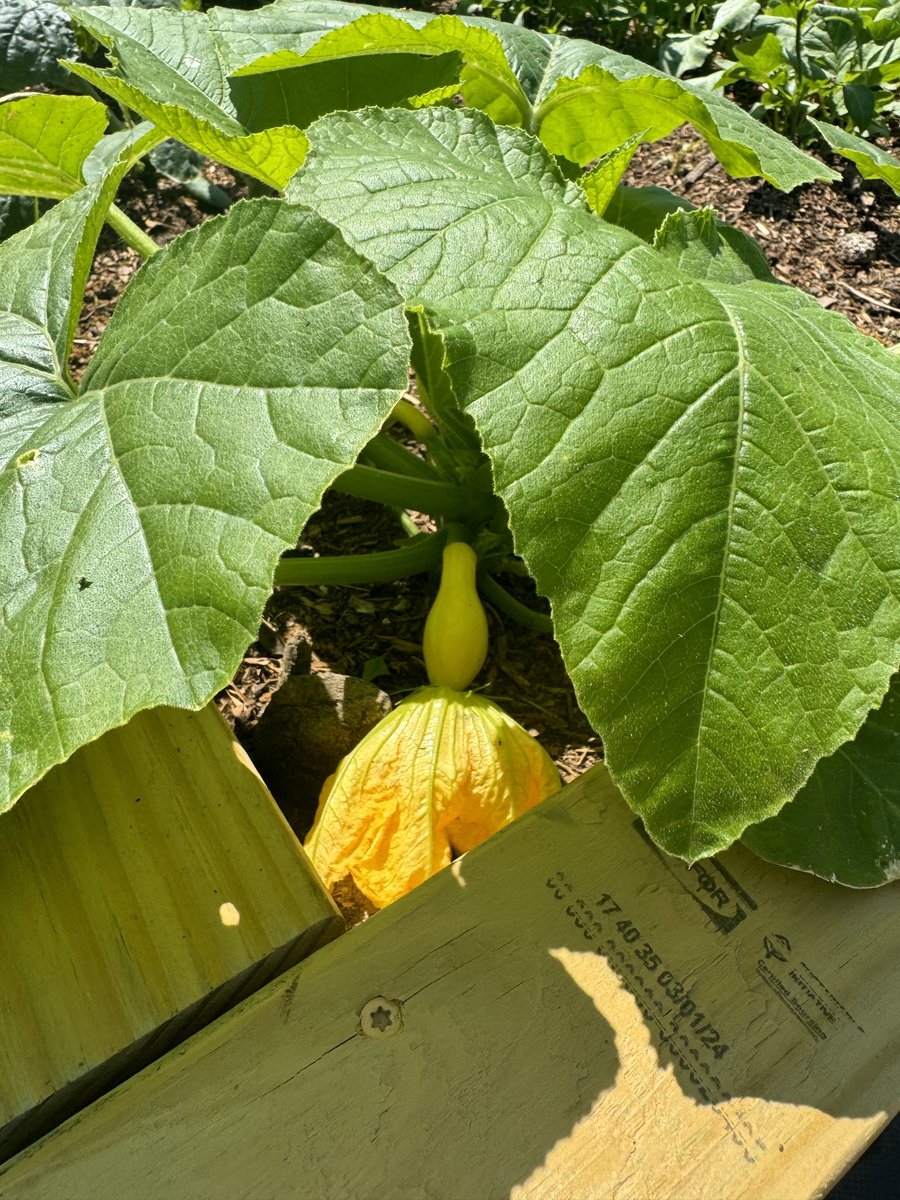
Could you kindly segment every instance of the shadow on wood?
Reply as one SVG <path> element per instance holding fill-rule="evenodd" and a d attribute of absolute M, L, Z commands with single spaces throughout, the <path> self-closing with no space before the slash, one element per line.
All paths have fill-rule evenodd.
<path fill-rule="evenodd" d="M 603 768 L 599 767 L 395 905 L 316 954 L 9 1165 L 0 1182 L 3 1197 L 54 1200 L 68 1196 L 228 1200 L 352 1197 L 356 1200 L 499 1200 L 505 1197 L 730 1200 L 820 1196 L 883 1125 L 898 1096 L 895 984 L 889 974 L 900 940 L 897 890 L 855 893 L 768 865 L 739 849 L 691 869 L 656 852 L 643 835 Z M 360 1014 L 389 1025 L 397 1005 L 401 1022 L 373 1037 L 361 1029 Z"/>

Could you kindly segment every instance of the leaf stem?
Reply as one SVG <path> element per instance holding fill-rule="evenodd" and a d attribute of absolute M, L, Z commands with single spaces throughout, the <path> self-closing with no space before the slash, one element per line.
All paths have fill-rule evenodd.
<path fill-rule="evenodd" d="M 346 585 L 389 582 L 430 570 L 439 563 L 445 538 L 442 533 L 432 534 L 418 534 L 398 549 L 357 555 L 313 557 L 285 557 L 280 560 L 275 573 L 275 585 L 285 587 L 324 585 Z"/>
<path fill-rule="evenodd" d="M 482 517 L 487 514 L 486 498 L 473 491 L 437 480 L 421 479 L 362 465 L 357 465 L 339 476 L 332 485 L 335 490 L 345 494 L 415 511 L 452 518 Z"/>
<path fill-rule="evenodd" d="M 106 219 L 110 226 L 145 260 L 157 252 L 159 248 L 155 242 L 141 229 L 115 204 L 111 204 L 107 213 Z"/>
<path fill-rule="evenodd" d="M 433 424 L 424 413 L 408 400 L 404 398 L 396 403 L 391 414 L 390 420 L 401 424 L 420 442 L 427 443 L 437 432 Z"/>
<path fill-rule="evenodd" d="M 524 627 L 540 633 L 553 633 L 552 619 L 547 615 L 537 612 L 519 601 L 508 592 L 486 570 L 478 575 L 479 589 L 486 600 L 507 614 Z"/>
<path fill-rule="evenodd" d="M 423 479 L 438 480 L 437 474 L 428 463 L 385 434 L 377 434 L 366 446 L 361 456 L 372 466 L 403 475 Z"/>

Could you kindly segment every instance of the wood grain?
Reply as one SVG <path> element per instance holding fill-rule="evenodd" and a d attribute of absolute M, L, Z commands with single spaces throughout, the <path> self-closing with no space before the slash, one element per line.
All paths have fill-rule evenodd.
<path fill-rule="evenodd" d="M 0 1194 L 11 1199 L 264 1200 L 297 1198 L 372 1200 L 799 1200 L 821 1196 L 885 1123 L 899 1096 L 896 995 L 900 898 L 895 888 L 857 893 L 767 865 L 739 848 L 692 870 L 651 847 L 600 766 L 397 904 L 318 952 L 6 1167 Z M 384 1025 L 397 1005 L 401 1017 L 376 1037 L 362 1031 L 360 1012 Z"/>
<path fill-rule="evenodd" d="M 194 714 L 172 709 L 151 710 L 86 747 L 46 777 L 0 820 L 0 1021 L 0 1156 L 9 1155 L 38 1132 L 79 1108 L 111 1082 L 134 1071 L 339 930 L 343 926 L 266 789 L 214 708 Z"/>

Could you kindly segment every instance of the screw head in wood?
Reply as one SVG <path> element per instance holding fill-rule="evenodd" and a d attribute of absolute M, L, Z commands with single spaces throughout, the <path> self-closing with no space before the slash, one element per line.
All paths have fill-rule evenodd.
<path fill-rule="evenodd" d="M 400 1004 L 383 996 L 376 996 L 365 1004 L 360 1013 L 360 1024 L 361 1032 L 370 1038 L 383 1038 L 390 1037 L 399 1032 L 402 1025 L 402 1012 Z"/>

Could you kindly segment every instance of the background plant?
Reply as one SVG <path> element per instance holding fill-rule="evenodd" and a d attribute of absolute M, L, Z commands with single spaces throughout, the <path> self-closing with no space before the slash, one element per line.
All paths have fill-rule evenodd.
<path fill-rule="evenodd" d="M 714 4 L 702 0 L 546 0 L 487 0 L 483 3 L 468 3 L 464 1 L 457 8 L 458 14 L 481 15 L 552 33 L 570 33 L 591 38 L 610 48 L 626 52 L 644 62 L 656 64 L 666 38 L 692 34 L 707 27 L 711 21 Z M 412 7 L 427 8 L 423 3 Z"/>
<path fill-rule="evenodd" d="M 73 25 L 67 13 L 68 4 L 62 0 L 4 0 L 0 8 L 0 103 L 7 95 L 30 91 L 49 91 L 101 97 L 89 84 L 62 66 L 62 61 L 89 60 L 97 54 L 98 44 L 86 31 Z M 170 140 L 150 153 L 150 160 L 157 171 L 181 184 L 183 191 L 211 209 L 223 209 L 230 200 L 221 189 L 209 184 L 202 174 L 203 156 Z M 32 196 L 4 194 L 0 193 L 0 240 L 25 227 L 47 209 L 46 195 L 40 192 Z M 119 0 L 118 7 L 167 8 L 189 11 L 200 10 L 200 0 Z M 110 104 L 106 122 L 118 131 L 132 125 L 129 112 Z"/>
<path fill-rule="evenodd" d="M 807 145 L 818 138 L 810 117 L 830 122 L 851 133 L 884 135 L 899 111 L 896 92 L 900 78 L 900 5 L 882 0 L 850 0 L 840 5 L 801 0 L 762 4 L 755 0 L 728 0 L 717 6 L 710 31 L 668 43 L 662 58 L 675 75 L 695 70 L 717 53 L 708 83 L 722 88 L 741 84 L 753 86 L 755 99 L 751 100 L 751 112 L 794 140 Z"/>
<path fill-rule="evenodd" d="M 258 14 L 79 9 L 75 19 L 111 50 L 111 66 L 72 68 L 149 122 L 93 157 L 86 131 L 103 107 L 86 97 L 32 97 L 16 104 L 64 103 L 72 128 L 49 144 L 34 121 L 34 165 L 70 189 L 57 207 L 0 249 L 3 405 L 0 516 L 8 533 L 0 559 L 0 708 L 6 804 L 79 745 L 151 704 L 201 705 L 229 679 L 256 630 L 271 585 L 399 577 L 435 563 L 442 535 L 411 538 L 374 560 L 280 560 L 329 486 L 464 525 L 481 553 L 485 596 L 513 550 L 551 604 L 553 628 L 583 709 L 604 740 L 609 768 L 659 844 L 692 859 L 746 836 L 772 858 L 863 886 L 891 879 L 897 857 L 896 712 L 885 697 L 900 661 L 900 423 L 896 406 L 900 360 L 801 293 L 773 281 L 758 245 L 660 189 L 623 189 L 619 180 L 634 146 L 691 119 L 729 170 L 789 185 L 833 174 L 722 98 L 584 41 L 546 38 L 511 25 L 285 0 Z M 167 134 L 238 167 L 288 195 L 243 204 L 152 256 L 126 291 L 79 388 L 64 369 L 94 239 L 119 180 L 134 159 Z M 431 423 L 425 463 L 384 435 L 412 363 Z M 471 111 L 446 103 L 461 91 Z"/>

